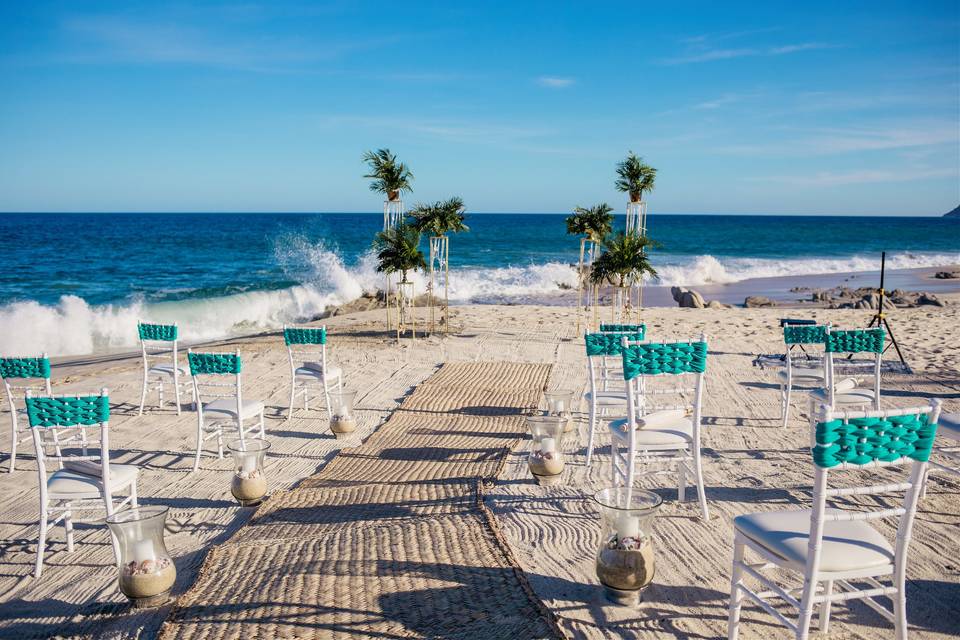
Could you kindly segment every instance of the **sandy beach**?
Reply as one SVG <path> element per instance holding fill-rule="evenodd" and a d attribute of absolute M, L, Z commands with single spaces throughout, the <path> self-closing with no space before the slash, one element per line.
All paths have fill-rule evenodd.
<path fill-rule="evenodd" d="M 587 425 L 584 404 L 575 415 L 578 430 L 562 441 L 567 460 L 562 484 L 546 487 L 534 483 L 526 465 L 526 441 L 509 453 L 499 477 L 483 490 L 484 499 L 520 571 L 564 635 L 573 638 L 711 638 L 725 636 L 733 517 L 743 513 L 809 504 L 813 469 L 807 449 L 806 401 L 798 397 L 788 429 L 778 427 L 779 396 L 772 371 L 751 366 L 755 355 L 783 351 L 777 319 L 788 313 L 782 309 L 705 309 L 649 308 L 642 313 L 651 339 L 661 340 L 707 333 L 709 345 L 705 407 L 704 465 L 711 520 L 700 521 L 695 500 L 677 504 L 675 487 L 646 483 L 664 497 L 654 540 L 657 574 L 639 609 L 617 607 L 606 603 L 592 567 L 600 533 L 597 514 L 588 497 L 609 479 L 609 440 L 600 429 L 598 458 L 588 471 L 584 466 Z M 347 387 L 358 391 L 358 430 L 343 440 L 332 437 L 323 409 L 297 410 L 291 420 L 284 420 L 289 380 L 286 350 L 278 333 L 208 344 L 210 351 L 241 349 L 245 396 L 266 403 L 268 452 L 266 471 L 271 493 L 290 489 L 375 432 L 411 392 L 446 362 L 544 363 L 552 365 L 547 388 L 574 390 L 579 398 L 587 388 L 583 343 L 576 335 L 573 309 L 551 306 L 453 306 L 451 335 L 396 342 L 383 331 L 383 310 L 328 318 L 328 357 L 344 369 Z M 197 416 L 188 410 L 178 417 L 170 405 L 136 416 L 141 367 L 138 355 L 67 358 L 53 368 L 55 393 L 110 389 L 112 460 L 140 466 L 140 504 L 169 506 L 167 545 L 178 567 L 174 596 L 186 593 L 211 549 L 235 536 L 255 509 L 238 507 L 230 493 L 230 460 L 207 453 L 196 473 L 191 473 Z M 36 466 L 30 455 L 18 459 L 18 471 L 6 475 L 6 455 L 2 456 L 0 482 L 0 638 L 65 637 L 150 638 L 158 635 L 171 607 L 133 612 L 117 589 L 117 573 L 105 528 L 78 524 L 75 551 L 67 553 L 61 526 L 51 533 L 42 579 L 32 579 L 38 515 Z M 960 519 L 957 479 L 934 476 L 917 518 L 907 574 L 908 615 L 913 638 L 947 638 L 960 634 L 960 546 L 956 534 Z M 905 407 L 940 398 L 946 411 L 960 411 L 960 351 L 952 341 L 960 315 L 955 295 L 950 306 L 895 310 L 888 317 L 915 373 L 884 376 L 883 405 Z M 836 606 L 830 638 L 891 638 L 893 628 L 863 605 Z M 866 325 L 870 311 L 791 309 L 789 315 L 849 327 Z M 747 606 L 741 633 L 744 638 L 783 637 L 768 614 Z M 366 637 L 359 626 L 353 635 L 327 629 L 301 630 L 308 637 Z M 0 414 L 0 449 L 9 451 L 8 414 Z"/>

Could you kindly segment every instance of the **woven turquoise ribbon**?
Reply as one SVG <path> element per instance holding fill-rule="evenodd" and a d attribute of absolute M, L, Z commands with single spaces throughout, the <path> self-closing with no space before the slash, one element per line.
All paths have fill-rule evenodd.
<path fill-rule="evenodd" d="M 0 358 L 0 378 L 50 378 L 51 372 L 49 358 L 33 357 L 16 358 L 12 357 L 10 358 Z"/>
<path fill-rule="evenodd" d="M 631 332 L 640 336 L 639 340 L 643 340 L 645 336 L 645 324 L 608 324 L 600 323 L 600 332 L 618 332 L 622 333 Z"/>
<path fill-rule="evenodd" d="M 818 467 L 829 468 L 844 463 L 861 465 L 876 461 L 890 462 L 905 457 L 924 462 L 929 460 L 937 425 L 930 423 L 927 413 L 883 418 L 868 418 L 852 419 L 845 423 L 840 419 L 818 424 L 816 428 L 816 444 L 812 449 L 814 462 Z"/>
<path fill-rule="evenodd" d="M 178 339 L 178 327 L 174 325 L 148 324 L 138 324 L 139 336 L 141 340 L 168 341 L 173 341 Z"/>
<path fill-rule="evenodd" d="M 239 374 L 241 371 L 241 360 L 237 354 L 225 353 L 188 353 L 188 359 L 192 375 L 206 375 Z"/>
<path fill-rule="evenodd" d="M 787 344 L 823 344 L 826 339 L 826 327 L 821 325 L 787 325 L 783 327 L 784 341 Z"/>
<path fill-rule="evenodd" d="M 624 377 L 627 381 L 639 375 L 682 374 L 687 373 L 702 373 L 706 371 L 707 342 L 700 341 L 691 343 L 650 343 L 638 345 L 632 345 L 623 351 L 623 363 Z"/>
<path fill-rule="evenodd" d="M 326 344 L 326 328 L 286 328 L 284 331 L 284 337 L 286 345 L 299 344 Z"/>
<path fill-rule="evenodd" d="M 878 327 L 873 329 L 839 330 L 832 330 L 826 335 L 825 351 L 835 353 L 858 353 L 865 352 L 882 353 L 886 334 L 883 329 Z"/>
<path fill-rule="evenodd" d="M 29 422 L 32 427 L 49 427 L 60 426 L 65 427 L 82 425 L 89 426 L 109 421 L 109 404 L 107 396 L 86 396 L 84 397 L 29 397 L 25 399 Z"/>
<path fill-rule="evenodd" d="M 617 356 L 622 354 L 622 340 L 625 337 L 632 341 L 638 341 L 643 340 L 643 332 L 626 332 L 622 333 L 594 333 L 586 334 L 585 338 L 586 352 L 587 356 Z"/>

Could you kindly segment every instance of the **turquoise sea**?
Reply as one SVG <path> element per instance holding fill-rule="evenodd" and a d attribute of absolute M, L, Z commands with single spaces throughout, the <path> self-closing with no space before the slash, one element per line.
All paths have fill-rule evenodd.
<path fill-rule="evenodd" d="M 265 214 L 28 214 L 0 213 L 0 353 L 45 350 L 62 354 L 81 353 L 133 345 L 136 318 L 179 321 L 188 340 L 211 339 L 255 331 L 316 317 L 328 306 L 345 302 L 382 284 L 370 252 L 371 239 L 382 226 L 381 213 Z M 888 270 L 960 264 L 960 221 L 940 218 L 688 215 L 650 215 L 649 234 L 664 246 L 652 255 L 661 284 L 714 288 L 752 282 L 756 279 L 810 276 L 816 274 L 871 272 L 879 268 L 879 251 L 888 251 Z M 565 234 L 564 214 L 468 214 L 469 231 L 451 239 L 451 300 L 456 303 L 549 302 L 562 296 L 561 286 L 574 285 L 579 240 Z"/>

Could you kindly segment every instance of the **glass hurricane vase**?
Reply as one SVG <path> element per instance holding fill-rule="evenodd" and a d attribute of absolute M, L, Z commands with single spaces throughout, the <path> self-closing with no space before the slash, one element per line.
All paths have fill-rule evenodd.
<path fill-rule="evenodd" d="M 593 496 L 600 512 L 602 530 L 600 544 L 596 559 L 596 570 L 599 580 L 605 589 L 608 599 L 620 605 L 635 605 L 640 602 L 643 590 L 651 583 L 655 574 L 655 565 L 652 541 L 652 532 L 655 515 L 662 501 L 658 495 L 645 490 L 618 487 L 603 489 Z"/>
<path fill-rule="evenodd" d="M 338 437 L 342 435 L 351 433 L 356 430 L 357 422 L 354 407 L 354 403 L 357 395 L 357 391 L 338 390 L 340 391 L 331 391 L 329 395 L 330 401 L 330 429 Z"/>
<path fill-rule="evenodd" d="M 560 447 L 564 426 L 563 420 L 555 416 L 527 416 L 527 423 L 532 439 L 531 447 L 528 459 L 528 465 L 531 472 L 539 481 L 557 482 L 564 468 L 564 457 Z"/>
<path fill-rule="evenodd" d="M 544 391 L 544 396 L 547 406 L 546 415 L 559 418 L 563 421 L 563 432 L 567 433 L 573 430 L 574 426 L 572 415 L 573 400 L 574 392 L 563 390 Z"/>
<path fill-rule="evenodd" d="M 254 506 L 260 504 L 268 489 L 264 468 L 264 460 L 266 452 L 270 447 L 270 443 L 262 439 L 256 438 L 247 438 L 242 441 L 238 439 L 228 443 L 228 448 L 234 458 L 233 473 L 231 484 L 231 493 L 242 506 Z"/>
<path fill-rule="evenodd" d="M 176 577 L 176 568 L 166 549 L 164 541 L 164 529 L 168 508 L 161 506 L 138 506 L 123 510 L 106 517 L 105 522 L 117 542 L 119 553 L 119 589 L 137 608 L 158 606 L 167 602 Z"/>

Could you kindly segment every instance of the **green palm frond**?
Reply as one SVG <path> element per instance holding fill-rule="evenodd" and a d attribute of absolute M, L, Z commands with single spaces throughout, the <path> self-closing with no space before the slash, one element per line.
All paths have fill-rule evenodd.
<path fill-rule="evenodd" d="M 587 208 L 576 206 L 572 215 L 566 218 L 567 234 L 585 235 L 594 242 L 601 242 L 612 230 L 613 217 L 611 213 L 613 209 L 606 202 Z"/>
<path fill-rule="evenodd" d="M 617 286 L 624 287 L 634 280 L 639 280 L 643 275 L 656 276 L 656 271 L 648 260 L 647 249 L 660 247 L 659 243 L 636 233 L 626 233 L 620 232 L 615 236 L 604 241 L 602 254 L 593 262 L 590 275 L 591 281 L 595 284 L 601 284 L 605 282 L 616 282 Z"/>
<path fill-rule="evenodd" d="M 425 269 L 427 265 L 424 254 L 419 248 L 420 240 L 420 231 L 408 224 L 403 224 L 396 227 L 377 233 L 372 247 L 377 251 L 378 262 L 377 272 L 393 273 L 402 272 L 402 282 L 407 282 L 407 272 L 412 270 Z"/>
<path fill-rule="evenodd" d="M 428 233 L 435 237 L 444 235 L 450 232 L 457 233 L 470 230 L 464 223 L 464 204 L 462 199 L 458 197 L 453 197 L 445 201 L 439 201 L 433 204 L 418 204 L 410 210 L 409 214 L 412 219 L 412 224 L 417 230 Z"/>
<path fill-rule="evenodd" d="M 408 167 L 403 163 L 398 161 L 395 155 L 387 149 L 380 149 L 376 151 L 367 151 L 361 159 L 368 164 L 369 172 L 363 177 L 371 179 L 370 190 L 384 194 L 392 199 L 404 191 L 412 192 L 411 182 L 414 176 Z"/>
<path fill-rule="evenodd" d="M 653 191 L 657 170 L 643 162 L 643 160 L 631 151 L 625 159 L 617 164 L 617 173 L 619 177 L 614 184 L 619 191 L 629 193 L 631 201 L 639 202 L 644 192 Z"/>

